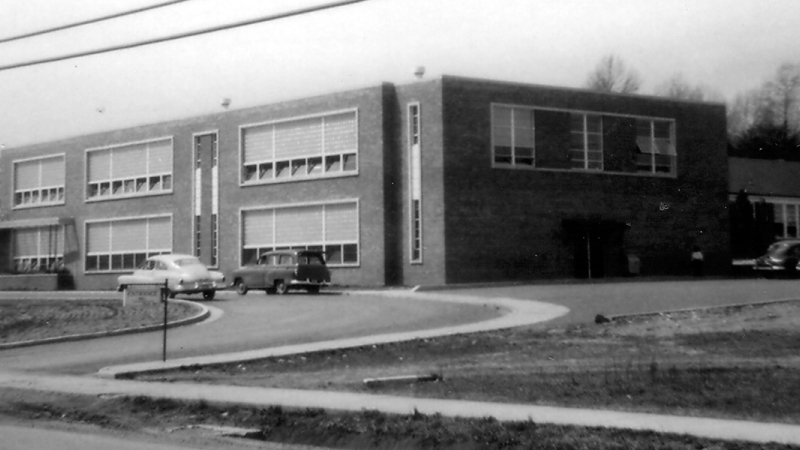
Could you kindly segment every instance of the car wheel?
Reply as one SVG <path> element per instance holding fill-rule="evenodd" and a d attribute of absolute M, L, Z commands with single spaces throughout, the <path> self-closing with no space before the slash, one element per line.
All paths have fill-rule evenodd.
<path fill-rule="evenodd" d="M 276 294 L 276 291 L 274 287 L 272 288 L 267 288 L 265 289 L 265 293 L 268 295 L 272 295 Z"/>
<path fill-rule="evenodd" d="M 238 295 L 246 295 L 248 291 L 248 287 L 244 281 L 242 280 L 237 280 L 235 284 L 236 286 L 236 291 Z"/>
<path fill-rule="evenodd" d="M 204 291 L 203 294 L 203 298 L 206 300 L 213 300 L 215 297 L 215 292 L 217 292 L 212 290 L 210 291 Z"/>
<path fill-rule="evenodd" d="M 283 295 L 287 293 L 288 291 L 288 287 L 285 282 L 281 280 L 277 280 L 275 283 L 275 292 L 279 295 Z"/>
<path fill-rule="evenodd" d="M 318 286 L 308 286 L 307 288 L 307 292 L 310 294 L 318 294 L 320 291 L 320 287 Z"/>

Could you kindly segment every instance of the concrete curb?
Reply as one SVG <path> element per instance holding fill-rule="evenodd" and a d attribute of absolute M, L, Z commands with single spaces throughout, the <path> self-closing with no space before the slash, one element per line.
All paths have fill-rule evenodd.
<path fill-rule="evenodd" d="M 162 330 L 163 324 L 138 327 L 118 329 L 103 332 L 78 334 L 26 341 L 22 341 L 0 344 L 0 351 L 10 349 L 57 343 L 78 341 L 106 337 Z M 194 316 L 172 322 L 168 322 L 167 328 L 174 328 L 194 324 L 202 321 L 206 319 L 210 316 L 210 310 L 203 304 L 187 300 L 175 299 L 170 299 L 169 302 L 180 302 L 200 306 L 200 312 Z"/>
<path fill-rule="evenodd" d="M 419 300 L 441 301 L 479 305 L 490 305 L 507 313 L 494 318 L 477 322 L 439 328 L 338 339 L 329 341 L 290 345 L 238 352 L 204 356 L 181 358 L 165 361 L 156 361 L 100 368 L 96 375 L 107 378 L 122 378 L 137 374 L 150 373 L 186 367 L 232 363 L 282 356 L 295 355 L 328 350 L 334 350 L 408 341 L 449 335 L 464 334 L 510 328 L 548 321 L 568 313 L 569 309 L 562 306 L 537 301 L 506 298 L 485 298 L 438 294 L 414 293 L 407 291 L 360 291 L 347 293 L 351 295 L 378 295 L 390 297 L 412 298 Z"/>

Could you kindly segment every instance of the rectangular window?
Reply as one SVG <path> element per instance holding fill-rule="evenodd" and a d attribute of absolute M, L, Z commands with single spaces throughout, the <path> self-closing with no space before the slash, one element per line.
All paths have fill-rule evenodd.
<path fill-rule="evenodd" d="M 85 272 L 95 272 L 133 270 L 149 256 L 168 253 L 172 253 L 172 221 L 170 216 L 156 216 L 139 218 L 117 219 L 106 221 L 95 221 L 86 223 L 86 249 Z"/>
<path fill-rule="evenodd" d="M 594 170 L 603 170 L 602 117 L 598 115 L 579 113 L 571 113 L 570 155 L 573 169 Z"/>
<path fill-rule="evenodd" d="M 255 262 L 262 253 L 278 249 L 313 249 L 325 251 L 327 264 L 334 266 L 353 266 L 359 264 L 359 237 L 358 204 L 354 201 L 340 203 L 288 206 L 246 210 L 242 212 L 242 264 Z"/>
<path fill-rule="evenodd" d="M 310 178 L 337 176 L 357 173 L 358 137 L 358 119 L 356 111 L 347 111 L 300 119 L 295 119 L 243 127 L 240 134 L 243 163 L 241 177 L 241 184 L 253 184 L 268 183 Z"/>
<path fill-rule="evenodd" d="M 637 156 L 637 168 L 638 172 L 657 174 L 675 175 L 676 153 L 674 133 L 674 122 L 665 120 L 647 119 L 637 119 L 637 135 L 636 142 L 638 151 Z"/>
<path fill-rule="evenodd" d="M 410 263 L 422 263 L 422 193 L 421 144 L 420 129 L 421 131 L 420 106 L 417 102 L 408 105 L 409 174 L 410 220 L 409 227 Z"/>
<path fill-rule="evenodd" d="M 35 207 L 65 204 L 65 155 L 58 155 L 18 161 L 13 161 L 13 170 L 14 190 L 13 203 L 14 207 Z"/>
<path fill-rule="evenodd" d="M 173 142 L 171 138 L 98 149 L 87 150 L 86 157 L 87 182 L 86 199 L 97 200 L 167 193 L 172 192 L 173 154 Z"/>
<path fill-rule="evenodd" d="M 493 165 L 501 166 L 533 167 L 535 159 L 535 143 L 534 110 L 528 108 L 493 105 L 492 112 L 492 133 Z"/>
<path fill-rule="evenodd" d="M 13 263 L 14 271 L 18 273 L 43 272 L 55 272 L 64 268 L 64 227 L 56 225 L 40 227 L 18 229 L 13 232 Z"/>
<path fill-rule="evenodd" d="M 800 223 L 800 203 L 773 202 L 774 218 L 774 234 L 777 239 L 792 238 L 796 238 L 800 237 L 800 231 L 797 224 Z"/>

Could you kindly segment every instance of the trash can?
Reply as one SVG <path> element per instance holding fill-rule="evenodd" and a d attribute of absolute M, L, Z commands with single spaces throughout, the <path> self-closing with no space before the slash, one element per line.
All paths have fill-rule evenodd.
<path fill-rule="evenodd" d="M 627 254 L 627 263 L 628 275 L 631 276 L 640 275 L 640 260 L 637 255 L 631 254 Z"/>

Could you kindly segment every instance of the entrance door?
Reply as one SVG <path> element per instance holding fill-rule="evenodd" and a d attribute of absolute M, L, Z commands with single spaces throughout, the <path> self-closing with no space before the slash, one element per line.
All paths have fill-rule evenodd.
<path fill-rule="evenodd" d="M 194 240 L 193 245 L 194 253 L 206 266 L 218 268 L 219 240 L 218 226 L 219 208 L 218 148 L 217 133 L 197 134 L 194 138 L 194 164 L 193 185 L 194 189 L 193 202 L 194 213 L 193 220 Z"/>
<path fill-rule="evenodd" d="M 574 277 L 579 278 L 602 278 L 608 276 L 620 276 L 625 275 L 625 267 L 623 263 L 624 233 L 626 228 L 624 224 L 611 221 L 593 221 L 585 220 L 571 220 L 563 222 L 573 247 L 574 263 Z"/>

